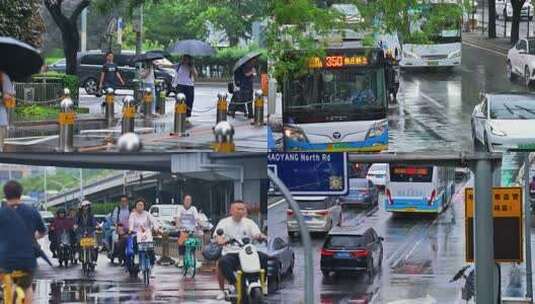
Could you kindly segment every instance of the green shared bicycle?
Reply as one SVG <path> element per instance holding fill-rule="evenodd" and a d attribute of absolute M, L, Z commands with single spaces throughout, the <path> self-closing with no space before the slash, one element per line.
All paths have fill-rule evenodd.
<path fill-rule="evenodd" d="M 192 233 L 188 231 L 188 239 L 184 243 L 185 249 L 183 263 L 183 274 L 185 278 L 190 271 L 191 278 L 194 278 L 196 273 L 197 268 L 197 264 L 196 251 L 201 248 L 201 240 Z"/>

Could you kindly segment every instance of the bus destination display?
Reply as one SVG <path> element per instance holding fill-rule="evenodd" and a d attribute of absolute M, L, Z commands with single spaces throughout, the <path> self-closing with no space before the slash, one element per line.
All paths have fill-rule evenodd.
<path fill-rule="evenodd" d="M 340 68 L 350 66 L 363 66 L 369 64 L 368 57 L 364 55 L 354 55 L 350 56 L 340 55 L 334 56 L 327 56 L 323 59 L 319 57 L 312 57 L 309 61 L 309 68 L 315 69 L 326 68 Z"/>

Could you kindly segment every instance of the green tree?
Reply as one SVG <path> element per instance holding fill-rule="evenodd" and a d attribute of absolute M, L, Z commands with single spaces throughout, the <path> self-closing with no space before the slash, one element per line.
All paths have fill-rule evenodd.
<path fill-rule="evenodd" d="M 527 0 L 510 0 L 513 13 L 512 19 L 511 28 L 510 40 L 512 44 L 516 43 L 519 39 L 519 31 L 521 15 L 521 10 L 523 6 Z M 506 18 L 506 15 L 504 15 L 504 18 Z M 531 14 L 533 15 L 533 11 Z"/>
<path fill-rule="evenodd" d="M 40 47 L 42 44 L 42 34 L 45 30 L 42 18 L 39 13 L 39 6 L 40 0 L 0 0 L 0 36 L 7 36 L 16 38 L 29 44 L 35 47 Z"/>
<path fill-rule="evenodd" d="M 146 39 L 157 42 L 165 46 L 169 45 L 173 41 L 188 39 L 205 39 L 207 35 L 206 19 L 201 16 L 203 8 L 197 0 L 177 0 L 156 4 L 149 4 L 145 10 L 144 23 L 144 31 Z"/>

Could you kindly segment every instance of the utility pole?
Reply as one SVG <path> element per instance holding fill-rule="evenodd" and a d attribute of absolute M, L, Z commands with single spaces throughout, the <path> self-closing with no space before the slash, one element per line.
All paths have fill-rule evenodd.
<path fill-rule="evenodd" d="M 46 205 L 48 201 L 47 188 L 47 168 L 45 165 L 44 170 L 44 204 Z"/>
<path fill-rule="evenodd" d="M 530 191 L 529 186 L 530 182 L 529 177 L 530 167 L 531 167 L 529 159 L 529 152 L 524 152 L 524 206 L 524 228 L 525 236 L 526 262 L 525 261 L 526 269 L 526 298 L 533 298 L 532 276 L 532 272 L 531 243 L 531 226 L 532 218 L 531 214 L 530 197 Z"/>
<path fill-rule="evenodd" d="M 81 14 L 81 31 L 80 35 L 81 41 L 81 52 L 86 52 L 87 48 L 87 8 L 84 8 Z"/>
<path fill-rule="evenodd" d="M 142 50 L 142 40 L 143 18 L 143 5 L 140 5 L 139 7 L 134 10 L 133 23 L 133 29 L 136 34 L 136 48 L 135 52 L 137 56 L 138 55 L 141 54 Z"/>
<path fill-rule="evenodd" d="M 84 196 L 83 191 L 83 170 L 81 167 L 79 170 L 79 180 L 80 184 L 79 182 L 80 191 L 79 189 L 80 193 L 80 200 L 83 200 Z"/>

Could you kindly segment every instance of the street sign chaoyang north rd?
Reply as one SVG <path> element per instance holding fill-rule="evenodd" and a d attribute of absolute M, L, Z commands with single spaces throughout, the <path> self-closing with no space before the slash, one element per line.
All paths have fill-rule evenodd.
<path fill-rule="evenodd" d="M 523 235 L 522 220 L 523 216 L 522 207 L 522 187 L 494 187 L 492 190 L 492 197 L 494 229 L 494 257 L 496 262 L 523 262 Z M 465 193 L 465 234 L 466 262 L 473 262 L 474 258 L 473 219 L 474 221 L 474 193 L 473 188 L 466 188 Z"/>

